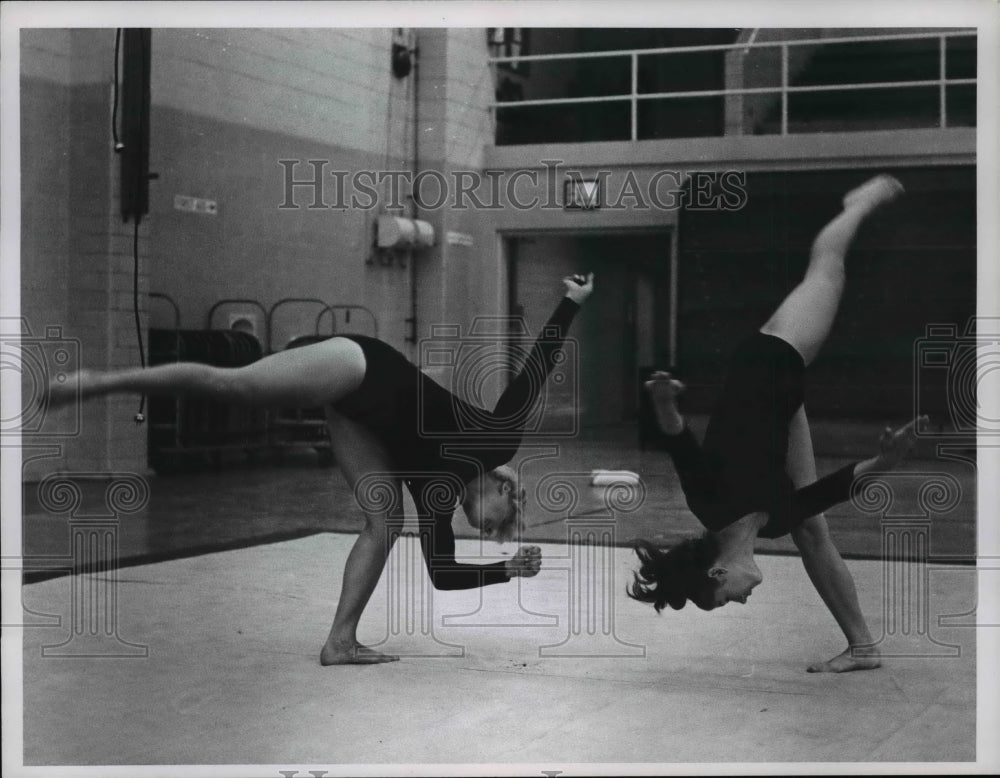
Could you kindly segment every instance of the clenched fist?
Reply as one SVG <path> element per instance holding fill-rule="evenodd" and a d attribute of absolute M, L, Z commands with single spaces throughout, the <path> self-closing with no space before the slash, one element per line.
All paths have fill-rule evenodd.
<path fill-rule="evenodd" d="M 566 290 L 565 296 L 570 298 L 580 306 L 592 292 L 594 287 L 593 282 L 594 276 L 593 272 L 586 275 L 573 275 L 565 277 L 563 280 Z"/>
<path fill-rule="evenodd" d="M 539 571 L 541 563 L 541 549 L 537 546 L 522 546 L 512 558 L 506 561 L 507 574 L 509 579 L 517 576 L 526 577 L 534 577 Z"/>

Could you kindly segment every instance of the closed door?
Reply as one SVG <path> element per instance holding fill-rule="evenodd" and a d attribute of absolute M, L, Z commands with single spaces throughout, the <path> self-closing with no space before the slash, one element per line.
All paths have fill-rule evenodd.
<path fill-rule="evenodd" d="M 575 273 L 595 272 L 595 291 L 573 324 L 567 355 L 574 361 L 575 384 L 547 385 L 548 398 L 564 412 L 577 411 L 582 428 L 597 428 L 635 422 L 639 407 L 639 382 L 641 370 L 666 365 L 669 289 L 669 241 L 666 233 L 602 235 L 538 235 L 508 240 L 508 258 L 510 263 L 512 313 L 522 318 L 523 325 L 536 337 L 561 297 L 561 277 Z"/>

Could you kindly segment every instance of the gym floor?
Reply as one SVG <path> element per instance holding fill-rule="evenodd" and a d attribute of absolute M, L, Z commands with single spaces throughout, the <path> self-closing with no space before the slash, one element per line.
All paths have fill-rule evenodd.
<path fill-rule="evenodd" d="M 185 472 L 147 478 L 149 500 L 132 513 L 121 514 L 117 527 L 117 560 L 123 566 L 296 538 L 322 532 L 359 532 L 364 518 L 336 467 L 324 467 L 311 447 L 289 448 L 279 459 L 233 456 L 219 468 L 195 463 Z M 625 545 L 637 537 L 670 543 L 699 532 L 700 525 L 687 508 L 667 454 L 637 449 L 635 427 L 625 425 L 574 439 L 540 439 L 524 444 L 514 462 L 539 456 L 523 466 L 522 475 L 528 494 L 526 542 L 567 540 L 566 516 L 607 513 L 603 494 L 588 486 L 593 469 L 627 470 L 642 474 L 644 491 L 624 498 L 623 509 L 614 512 L 615 542 Z M 921 517 L 932 520 L 929 555 L 940 561 L 973 562 L 976 548 L 976 470 L 973 450 L 945 459 L 935 456 L 933 441 L 920 441 L 915 451 L 890 478 L 896 501 L 882 513 L 921 519 L 917 492 L 935 474 L 942 473 L 955 496 L 940 507 L 948 509 Z M 31 582 L 62 574 L 65 566 L 52 561 L 68 554 L 70 515 L 50 508 L 59 500 L 46 500 L 44 482 L 24 485 L 24 526 L 25 580 Z M 879 430 L 875 422 L 812 422 L 819 475 L 874 453 Z M 881 559 L 883 525 L 878 512 L 866 512 L 847 502 L 826 512 L 838 548 L 846 558 Z M 78 483 L 83 503 L 74 510 L 80 516 L 107 514 L 104 480 Z M 787 538 L 758 541 L 761 553 L 796 553 L 794 544 Z M 457 537 L 475 537 L 459 511 L 454 523 Z M 574 494 L 574 506 L 562 505 L 556 487 L 565 483 Z M 692 418 L 691 426 L 700 434 L 705 419 Z M 497 547 L 504 554 L 515 550 L 508 544 Z"/>
<path fill-rule="evenodd" d="M 880 671 L 834 676 L 807 674 L 806 666 L 843 650 L 841 633 L 811 586 L 788 538 L 761 544 L 764 582 L 746 606 L 735 605 L 707 614 L 692 607 L 658 615 L 623 594 L 635 561 L 626 544 L 636 536 L 668 541 L 697 532 L 665 454 L 637 451 L 628 429 L 598 438 L 558 442 L 558 473 L 544 457 L 527 463 L 529 541 L 543 544 L 543 571 L 535 578 L 469 592 L 435 592 L 430 587 L 412 538 L 399 543 L 361 624 L 360 639 L 403 658 L 390 666 L 320 668 L 317 657 L 338 600 L 342 568 L 363 519 L 336 468 L 320 468 L 312 450 L 290 451 L 279 465 L 234 463 L 223 469 L 149 478 L 149 503 L 112 521 L 120 570 L 65 575 L 73 523 L 102 513 L 103 485 L 87 484 L 73 516 L 47 510 L 35 484 L 25 487 L 25 546 L 24 743 L 26 765 L 212 764 L 217 765 L 324 765 L 332 772 L 356 764 L 489 763 L 511 771 L 519 764 L 769 762 L 962 762 L 975 759 L 976 714 L 975 547 L 975 471 L 972 463 L 916 457 L 893 480 L 894 504 L 879 516 L 844 504 L 828 514 L 835 539 L 856 578 L 862 604 L 887 659 Z M 857 441 L 814 425 L 821 474 L 869 449 L 878 427 L 855 425 Z M 644 498 L 589 487 L 589 472 L 595 468 L 628 469 L 644 474 Z M 937 514 L 920 513 L 917 489 L 934 473 L 958 487 L 953 499 L 941 498 Z M 473 540 L 456 517 L 460 554 L 497 558 L 516 549 Z M 884 555 L 886 532 L 911 532 L 901 554 Z M 518 458 L 544 453 L 557 443 L 541 441 Z M 589 535 L 607 543 L 566 543 Z"/>

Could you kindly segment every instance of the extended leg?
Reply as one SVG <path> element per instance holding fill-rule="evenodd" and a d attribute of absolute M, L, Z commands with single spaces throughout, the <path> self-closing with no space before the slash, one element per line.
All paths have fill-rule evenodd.
<path fill-rule="evenodd" d="M 849 670 L 872 669 L 879 666 L 880 662 L 873 638 L 862 613 L 853 578 L 832 541 L 825 516 L 821 513 L 805 520 L 792 531 L 792 537 L 801 553 L 804 566 L 811 581 L 843 632 L 849 644 L 847 650 L 830 660 L 809 665 L 808 672 L 841 672 Z M 787 472 L 795 487 L 800 488 L 816 481 L 817 477 L 811 435 L 804 407 L 800 407 L 791 421 L 788 446 Z"/>
<path fill-rule="evenodd" d="M 355 543 L 345 565 L 341 592 L 333 624 L 320 656 L 321 664 L 369 664 L 394 661 L 399 657 L 383 654 L 358 643 L 356 633 L 361 616 L 379 580 L 393 542 L 388 525 L 402 514 L 402 487 L 400 478 L 391 474 L 388 456 L 372 434 L 356 423 L 332 411 L 327 411 L 334 454 L 353 493 L 365 475 L 385 474 L 376 487 L 386 499 L 384 512 L 379 512 L 367 505 L 365 526 Z"/>
<path fill-rule="evenodd" d="M 849 247 L 864 219 L 879 206 L 896 198 L 902 191 L 902 187 L 896 179 L 890 176 L 878 176 L 849 193 L 844 199 L 844 210 L 821 231 L 813 243 L 808 267 L 803 281 L 792 291 L 765 325 L 761 328 L 761 332 L 782 338 L 798 350 L 807 365 L 811 363 L 829 334 L 838 309 L 845 282 L 844 260 Z"/>
<path fill-rule="evenodd" d="M 276 353 L 244 367 L 224 368 L 197 363 L 181 362 L 150 367 L 103 372 L 85 370 L 78 373 L 80 393 L 83 398 L 119 393 L 163 394 L 170 395 L 192 394 L 259 407 L 318 407 L 341 399 L 360 385 L 366 370 L 364 354 L 358 344 L 346 338 L 334 338 L 314 344 Z M 75 398 L 75 380 L 49 386 L 49 394 L 51 405 L 60 405 Z"/>

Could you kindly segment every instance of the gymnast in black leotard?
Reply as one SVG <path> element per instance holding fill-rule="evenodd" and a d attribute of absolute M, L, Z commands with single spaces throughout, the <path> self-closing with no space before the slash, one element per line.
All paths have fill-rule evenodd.
<path fill-rule="evenodd" d="M 663 436 L 662 443 L 674 462 L 689 508 L 708 530 L 717 533 L 747 514 L 762 510 L 769 517 L 756 535 L 772 539 L 789 533 L 797 523 L 849 498 L 857 462 L 796 490 L 786 470 L 788 441 L 792 419 L 803 404 L 805 365 L 801 355 L 782 338 L 758 332 L 741 343 L 734 353 L 721 396 L 713 412 L 701 447 L 687 426 L 677 433 Z M 655 373 L 654 381 L 670 377 Z"/>
<path fill-rule="evenodd" d="M 884 430 L 880 455 L 848 465 L 820 480 L 816 476 L 811 439 L 804 409 L 804 374 L 830 331 L 844 287 L 844 258 L 859 225 L 873 210 L 899 197 L 903 187 L 891 176 L 878 176 L 844 196 L 844 210 L 820 232 L 813 245 L 806 275 L 760 331 L 738 344 L 721 394 L 700 447 L 677 408 L 676 399 L 684 386 L 667 372 L 656 373 L 647 384 L 666 448 L 674 463 L 689 507 L 707 530 L 701 537 L 688 539 L 667 550 L 642 540 L 635 543 L 640 566 L 628 593 L 635 599 L 653 604 L 656 610 L 682 608 L 688 600 L 706 611 L 734 602 L 744 603 L 763 577 L 754 559 L 754 540 L 791 534 L 803 556 L 808 574 L 848 639 L 848 649 L 830 661 L 813 664 L 809 671 L 844 671 L 878 667 L 878 652 L 860 609 L 853 580 L 829 536 L 823 510 L 848 499 L 855 478 L 864 473 L 887 470 L 896 464 L 915 442 L 914 421 L 895 431 Z"/>
<path fill-rule="evenodd" d="M 332 404 L 332 410 L 367 428 L 383 445 L 415 501 L 423 551 L 432 583 L 438 589 L 465 589 L 507 581 L 510 577 L 505 561 L 483 566 L 459 564 L 455 560 L 455 541 L 451 523 L 456 504 L 463 503 L 467 519 L 487 537 L 507 541 L 516 535 L 524 491 L 518 488 L 513 471 L 503 466 L 517 454 L 526 419 L 533 410 L 541 389 L 554 366 L 569 327 L 580 305 L 570 297 L 563 298 L 517 373 L 491 411 L 474 406 L 438 384 L 389 345 L 368 336 L 343 336 L 361 346 L 367 366 L 362 384 L 348 396 Z M 494 492 L 500 496 L 495 507 L 483 506 Z"/>
<path fill-rule="evenodd" d="M 366 523 L 348 557 L 335 619 L 320 655 L 321 664 L 374 663 L 398 659 L 358 644 L 356 628 L 402 525 L 402 487 L 405 482 L 415 501 L 422 549 L 433 584 L 442 589 L 472 588 L 537 574 L 540 567 L 540 548 L 523 546 L 508 560 L 482 566 L 457 563 L 451 519 L 460 503 L 470 523 L 488 537 L 503 540 L 517 536 L 524 495 L 508 462 L 517 450 L 524 425 L 556 360 L 574 315 L 593 289 L 593 276 L 564 278 L 565 295 L 517 374 L 491 412 L 475 407 L 438 385 L 393 348 L 377 340 L 359 336 L 340 336 L 299 348 L 278 352 L 242 368 L 222 368 L 190 362 L 105 372 L 81 371 L 69 380 L 48 386 L 50 407 L 75 399 L 125 392 L 152 394 L 202 394 L 220 400 L 265 407 L 325 407 L 335 459 L 366 516 Z"/>

